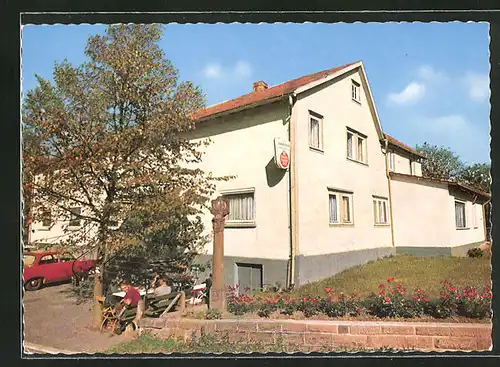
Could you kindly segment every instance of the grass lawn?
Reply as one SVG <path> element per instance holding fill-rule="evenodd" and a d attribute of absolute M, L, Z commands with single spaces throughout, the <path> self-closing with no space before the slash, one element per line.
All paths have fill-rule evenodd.
<path fill-rule="evenodd" d="M 227 335 L 220 335 L 208 334 L 196 339 L 185 341 L 181 341 L 173 338 L 163 339 L 146 332 L 141 335 L 131 340 L 122 343 L 114 347 L 109 348 L 102 353 L 107 354 L 152 354 L 163 353 L 167 354 L 174 353 L 240 353 L 245 354 L 254 352 L 257 353 L 269 353 L 298 352 L 302 351 L 303 346 L 299 344 L 287 342 L 286 344 L 282 338 L 278 338 L 275 343 L 271 345 L 267 345 L 259 343 L 253 343 L 231 342 Z M 348 348 L 340 347 L 326 347 L 322 348 L 317 352 L 334 352 L 375 351 L 359 347 Z M 395 351 L 390 348 L 381 348 L 376 351 Z"/>
<path fill-rule="evenodd" d="M 132 340 L 127 341 L 103 351 L 106 354 L 129 354 L 146 353 L 150 354 L 159 353 L 242 353 L 260 352 L 263 353 L 272 352 L 297 351 L 300 346 L 294 345 L 286 345 L 278 340 L 278 342 L 272 345 L 265 345 L 258 343 L 250 343 L 246 344 L 239 342 L 230 342 L 227 335 L 222 335 L 208 334 L 201 337 L 187 341 L 183 341 L 173 338 L 163 339 L 146 332 Z"/>
<path fill-rule="evenodd" d="M 421 287 L 429 297 L 438 298 L 442 289 L 441 281 L 447 280 L 454 285 L 482 287 L 491 284 L 491 260 L 487 258 L 447 257 L 415 257 L 403 255 L 398 255 L 386 258 L 348 269 L 332 277 L 302 286 L 291 293 L 291 297 L 320 296 L 326 296 L 325 287 L 331 287 L 334 293 L 357 294 L 361 297 L 370 295 L 372 292 L 377 293 L 379 284 L 386 284 L 387 279 L 393 277 L 395 283 L 401 283 L 409 292 Z"/>

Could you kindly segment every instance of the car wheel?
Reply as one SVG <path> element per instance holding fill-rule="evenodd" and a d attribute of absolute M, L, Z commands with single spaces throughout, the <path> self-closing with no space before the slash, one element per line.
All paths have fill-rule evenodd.
<path fill-rule="evenodd" d="M 43 279 L 41 278 L 35 278 L 27 281 L 25 285 L 25 289 L 28 291 L 33 291 L 37 290 L 41 287 L 43 283 Z"/>

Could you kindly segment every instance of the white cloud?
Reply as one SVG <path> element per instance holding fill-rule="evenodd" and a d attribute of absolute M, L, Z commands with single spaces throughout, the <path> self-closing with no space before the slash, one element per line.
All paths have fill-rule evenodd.
<path fill-rule="evenodd" d="M 223 67 L 218 63 L 212 63 L 208 64 L 203 68 L 202 73 L 205 78 L 212 79 L 223 79 L 232 81 L 247 78 L 252 74 L 252 69 L 251 65 L 248 61 L 240 60 L 231 67 Z"/>
<path fill-rule="evenodd" d="M 464 80 L 468 88 L 469 93 L 469 97 L 474 101 L 479 102 L 487 101 L 490 95 L 489 84 L 489 77 L 488 75 L 469 72 L 465 75 Z"/>
<path fill-rule="evenodd" d="M 205 66 L 202 71 L 203 75 L 207 78 L 217 78 L 221 76 L 221 69 L 220 65 L 216 63 L 212 63 Z"/>
<path fill-rule="evenodd" d="M 462 134 L 467 133 L 470 128 L 470 125 L 468 121 L 464 116 L 457 114 L 442 116 L 433 119 L 429 119 L 427 126 L 427 130 L 434 133 L 439 134 L 443 134 L 458 135 Z"/>
<path fill-rule="evenodd" d="M 252 69 L 250 63 L 246 61 L 238 61 L 235 66 L 234 70 L 234 74 L 238 75 L 236 76 L 248 77 L 251 75 L 252 71 Z"/>
<path fill-rule="evenodd" d="M 430 82 L 442 82 L 447 81 L 448 77 L 445 73 L 440 71 L 436 71 L 432 66 L 428 65 L 421 65 L 417 70 L 417 75 L 423 80 Z"/>
<path fill-rule="evenodd" d="M 399 93 L 390 93 L 388 97 L 391 102 L 398 104 L 409 104 L 414 103 L 420 100 L 424 96 L 425 92 L 425 85 L 421 83 L 415 82 L 411 82 L 404 90 Z"/>

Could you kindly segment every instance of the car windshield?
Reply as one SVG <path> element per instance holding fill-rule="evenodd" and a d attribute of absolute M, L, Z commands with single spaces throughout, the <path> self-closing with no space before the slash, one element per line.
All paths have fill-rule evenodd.
<path fill-rule="evenodd" d="M 36 257 L 33 255 L 24 254 L 23 256 L 24 266 L 32 266 L 35 261 Z"/>

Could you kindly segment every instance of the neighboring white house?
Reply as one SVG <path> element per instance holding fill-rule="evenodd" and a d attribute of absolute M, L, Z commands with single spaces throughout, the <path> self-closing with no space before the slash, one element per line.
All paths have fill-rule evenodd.
<path fill-rule="evenodd" d="M 373 100 L 362 62 L 358 62 L 309 75 L 272 87 L 263 82 L 256 82 L 251 93 L 201 110 L 196 113 L 197 127 L 188 137 L 193 140 L 212 139 L 198 167 L 216 176 L 233 175 L 234 179 L 219 183 L 214 198 L 221 195 L 228 200 L 231 209 L 225 231 L 225 281 L 242 289 L 259 287 L 264 284 L 299 285 L 330 276 L 347 268 L 399 252 L 421 255 L 461 254 L 485 240 L 483 205 L 490 195 L 456 183 L 422 178 L 421 160 L 426 158 L 411 148 L 383 133 Z M 291 144 L 283 163 L 288 169 L 278 167 L 274 144 L 276 138 Z M 213 246 L 209 243 L 199 262 L 210 260 Z M 207 211 L 204 221 L 207 232 L 211 231 L 211 214 Z M 34 225 L 35 235 L 41 228 Z"/>

